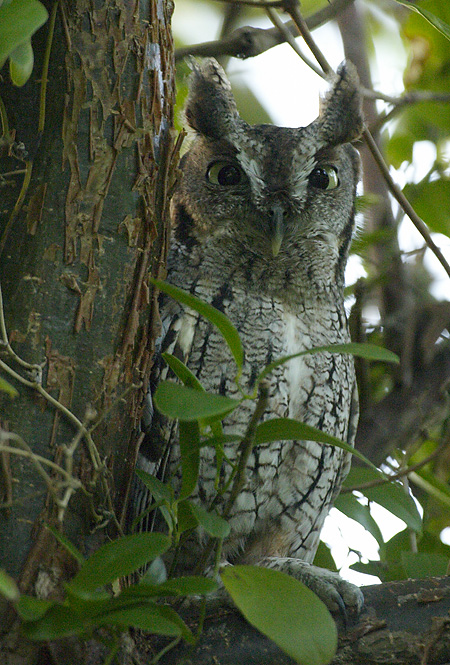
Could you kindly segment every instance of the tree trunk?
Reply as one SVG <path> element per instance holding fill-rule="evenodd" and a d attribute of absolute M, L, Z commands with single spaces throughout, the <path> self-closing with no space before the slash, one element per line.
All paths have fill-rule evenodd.
<path fill-rule="evenodd" d="M 148 277 L 162 272 L 167 248 L 167 195 L 173 184 L 177 158 L 173 132 L 174 72 L 170 19 L 172 4 L 161 0 L 89 4 L 80 0 L 60 3 L 51 47 L 44 128 L 39 127 L 40 97 L 45 77 L 43 65 L 48 44 L 50 20 L 33 38 L 35 65 L 31 79 L 21 90 L 6 82 L 1 92 L 9 122 L 9 134 L 0 142 L 1 204 L 1 282 L 6 328 L 12 348 L 24 363 L 3 347 L 1 375 L 20 392 L 13 400 L 1 392 L 0 487 L 0 565 L 20 581 L 22 591 L 47 593 L 71 572 L 67 558 L 45 525 L 60 527 L 83 552 L 103 541 L 107 530 L 115 536 L 120 531 L 139 433 L 140 410 L 148 379 L 157 314 L 149 295 Z M 56 463 L 63 471 L 50 467 L 45 460 Z"/>

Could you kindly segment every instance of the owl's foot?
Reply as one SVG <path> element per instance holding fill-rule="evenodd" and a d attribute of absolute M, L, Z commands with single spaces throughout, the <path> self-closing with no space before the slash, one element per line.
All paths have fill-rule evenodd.
<path fill-rule="evenodd" d="M 341 578 L 339 574 L 307 563 L 299 559 L 288 557 L 268 557 L 258 563 L 265 567 L 279 570 L 288 574 L 302 582 L 310 589 L 317 594 L 331 612 L 339 612 L 345 620 L 348 614 L 358 614 L 364 603 L 364 598 L 360 589 L 355 585 Z"/>

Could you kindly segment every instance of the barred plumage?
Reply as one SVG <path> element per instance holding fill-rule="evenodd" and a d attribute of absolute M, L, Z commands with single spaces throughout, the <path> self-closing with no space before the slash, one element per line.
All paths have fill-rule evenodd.
<path fill-rule="evenodd" d="M 173 199 L 174 236 L 168 263 L 167 280 L 212 304 L 229 317 L 239 331 L 246 352 L 242 382 L 250 392 L 258 373 L 273 359 L 323 345 L 349 341 L 343 298 L 345 266 L 354 226 L 354 202 L 359 173 L 359 157 L 350 142 L 359 137 L 362 127 L 361 104 L 356 76 L 351 65 L 342 66 L 322 107 L 320 117 L 306 128 L 292 129 L 267 126 L 248 126 L 239 116 L 224 72 L 215 61 L 209 58 L 194 68 L 185 118 L 198 135 L 182 161 L 183 176 Z M 349 456 L 340 449 L 304 441 L 281 441 L 255 447 L 249 459 L 246 483 L 230 515 L 231 532 L 222 553 L 229 562 L 252 562 L 288 570 L 319 592 L 333 609 L 341 603 L 339 593 L 350 607 L 361 604 L 360 592 L 335 576 L 304 565 L 313 561 L 323 523 L 349 469 Z M 270 400 L 264 417 L 292 417 L 353 443 L 357 420 L 357 400 L 352 356 L 321 353 L 300 357 L 276 368 L 270 376 Z M 234 363 L 221 336 L 208 321 L 164 296 L 161 300 L 162 333 L 155 359 L 152 390 L 166 372 L 160 353 L 166 350 L 179 356 L 208 390 L 237 397 Z M 179 456 L 176 427 L 152 411 L 149 425 L 148 444 L 141 452 L 141 465 L 159 475 L 177 475 Z M 216 461 L 213 448 L 201 449 L 200 477 L 195 498 L 207 507 L 215 496 Z M 244 404 L 226 419 L 226 433 L 244 433 L 253 406 Z M 183 548 L 179 560 L 182 570 L 189 570 L 200 554 L 200 544 L 194 539 Z M 224 451 L 232 463 L 237 457 L 236 443 L 227 443 Z M 227 493 L 214 504 L 219 509 L 227 500 Z M 223 465 L 223 475 L 229 473 L 229 466 Z"/>

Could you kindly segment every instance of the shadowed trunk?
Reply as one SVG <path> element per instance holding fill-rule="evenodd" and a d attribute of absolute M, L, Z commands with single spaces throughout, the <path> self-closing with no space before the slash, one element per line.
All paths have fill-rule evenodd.
<path fill-rule="evenodd" d="M 48 42 L 50 21 L 34 36 L 35 67 L 27 85 L 19 90 L 9 83 L 5 67 L 2 93 L 10 130 L 0 143 L 1 203 L 1 282 L 6 328 L 12 348 L 25 364 L 3 347 L 1 375 L 20 392 L 14 400 L 0 392 L 2 434 L 0 484 L 0 565 L 20 581 L 21 590 L 30 592 L 43 585 L 47 592 L 70 574 L 70 564 L 45 525 L 59 526 L 64 518 L 64 531 L 83 552 L 101 543 L 106 533 L 118 535 L 139 433 L 140 407 L 148 378 L 154 325 L 148 285 L 149 274 L 160 275 L 167 250 L 167 195 L 173 184 L 177 158 L 172 127 L 174 95 L 173 58 L 170 24 L 171 4 L 160 0 L 117 3 L 62 3 L 58 10 L 52 44 Z M 45 52 L 51 47 L 44 130 L 38 130 Z M 46 460 L 56 463 L 63 471 L 49 466 Z"/>

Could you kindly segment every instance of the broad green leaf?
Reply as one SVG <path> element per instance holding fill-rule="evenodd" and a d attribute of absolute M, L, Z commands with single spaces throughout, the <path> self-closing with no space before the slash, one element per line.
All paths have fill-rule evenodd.
<path fill-rule="evenodd" d="M 27 638 L 31 640 L 52 640 L 82 634 L 86 631 L 88 624 L 86 618 L 77 613 L 70 607 L 52 603 L 52 605 L 43 616 L 29 621 L 25 620 L 22 626 L 22 631 Z"/>
<path fill-rule="evenodd" d="M 231 411 L 235 409 L 240 404 L 240 400 L 238 400 L 215 394 L 206 393 L 178 384 L 168 381 L 163 381 L 158 386 L 154 396 L 154 402 L 159 411 L 165 415 L 170 417 L 189 422 L 196 420 L 214 417 L 223 417 Z"/>
<path fill-rule="evenodd" d="M 47 524 L 46 527 L 53 535 L 58 541 L 73 557 L 76 560 L 81 564 L 84 564 L 85 558 L 81 552 L 75 547 L 71 541 L 53 527 Z"/>
<path fill-rule="evenodd" d="M 55 601 L 39 599 L 34 597 L 22 594 L 18 602 L 16 603 L 15 608 L 19 616 L 25 621 L 36 621 L 45 615 L 48 610 L 56 604 Z"/>
<path fill-rule="evenodd" d="M 156 477 L 138 468 L 135 473 L 149 490 L 156 501 L 166 501 L 170 504 L 173 500 L 173 490 L 170 485 L 164 483 Z"/>
<path fill-rule="evenodd" d="M 179 536 L 187 531 L 194 529 L 198 526 L 198 521 L 192 509 L 192 502 L 187 499 L 184 499 L 177 504 L 177 532 Z"/>
<path fill-rule="evenodd" d="M 413 4 L 412 0 L 395 0 L 400 4 L 410 9 L 415 11 L 421 15 L 435 28 L 445 37 L 450 40 L 450 27 L 447 23 L 437 16 L 420 5 L 418 4 Z"/>
<path fill-rule="evenodd" d="M 10 397 L 14 398 L 18 396 L 18 391 L 10 384 L 4 379 L 0 376 L 0 391 L 3 392 L 7 393 Z"/>
<path fill-rule="evenodd" d="M 401 557 L 402 564 L 407 576 L 416 579 L 421 579 L 431 577 L 444 576 L 448 574 L 449 560 L 442 555 L 434 553 L 412 552 L 402 552 Z"/>
<path fill-rule="evenodd" d="M 209 535 L 216 538 L 226 538 L 229 534 L 230 530 L 230 526 L 227 521 L 218 515 L 214 510 L 208 511 L 203 507 L 191 502 L 190 506 L 198 522 Z"/>
<path fill-rule="evenodd" d="M 313 564 L 319 567 L 326 568 L 332 571 L 337 572 L 337 567 L 331 552 L 330 548 L 321 540 L 320 540 L 314 559 Z"/>
<path fill-rule="evenodd" d="M 382 563 L 379 561 L 370 561 L 367 563 L 363 563 L 359 561 L 351 565 L 349 568 L 356 571 L 364 574 L 371 575 L 378 577 L 383 581 L 385 581 L 385 573 L 388 565 Z"/>
<path fill-rule="evenodd" d="M 332 344 L 313 348 L 294 354 L 282 357 L 268 364 L 260 374 L 257 380 L 258 383 L 277 367 L 288 362 L 293 359 L 303 356 L 324 352 L 340 354 L 348 354 L 366 359 L 366 360 L 399 363 L 399 359 L 397 355 L 386 349 L 372 344 L 360 343 L 345 343 L 341 344 Z"/>
<path fill-rule="evenodd" d="M 0 569 L 0 595 L 12 602 L 19 600 L 20 592 L 14 579 L 9 575 L 2 569 Z"/>
<path fill-rule="evenodd" d="M 197 378 L 185 364 L 174 355 L 167 353 L 163 353 L 162 356 L 166 362 L 175 374 L 182 382 L 185 385 L 194 389 L 205 392 L 205 390 L 200 382 Z"/>
<path fill-rule="evenodd" d="M 296 579 L 279 571 L 251 566 L 229 566 L 220 574 L 225 587 L 242 613 L 249 622 L 273 641 L 295 661 L 303 665 L 327 665 L 335 654 L 337 643 L 337 633 L 335 623 L 325 606 L 313 592 Z"/>
<path fill-rule="evenodd" d="M 288 418 L 277 418 L 262 422 L 257 426 L 255 437 L 255 445 L 281 440 L 303 440 L 314 441 L 340 448 L 354 455 L 363 461 L 369 466 L 376 470 L 376 467 L 363 455 L 347 443 L 318 429 L 304 423 Z"/>
<path fill-rule="evenodd" d="M 241 441 L 243 437 L 236 435 L 221 435 L 217 436 L 214 436 L 203 439 L 200 444 L 201 447 L 208 446 L 216 447 L 217 445 L 221 446 L 225 443 L 236 443 Z"/>
<path fill-rule="evenodd" d="M 444 178 L 414 185 L 410 184 L 405 186 L 404 191 L 405 195 L 411 202 L 415 210 L 419 216 L 426 220 L 427 224 L 432 231 L 448 235 L 450 231 L 450 221 L 449 217 L 450 201 L 450 179 Z M 430 201 L 433 201 L 433 206 L 430 205 Z"/>
<path fill-rule="evenodd" d="M 362 525 L 375 539 L 381 548 L 384 544 L 384 540 L 382 534 L 378 525 L 370 513 L 370 508 L 366 505 L 361 504 L 353 494 L 349 493 L 344 493 L 339 495 L 333 506 L 344 514 Z"/>
<path fill-rule="evenodd" d="M 147 597 L 151 598 L 159 596 L 161 597 L 168 596 L 186 596 L 210 593 L 218 588 L 218 584 L 213 579 L 197 576 L 187 576 L 168 580 L 160 584 L 148 584 L 143 581 L 124 590 L 120 597 Z"/>
<path fill-rule="evenodd" d="M 13 83 L 18 87 L 23 86 L 27 81 L 32 73 L 34 62 L 34 58 L 31 40 L 29 40 L 18 45 L 10 54 L 10 76 Z"/>
<path fill-rule="evenodd" d="M 13 0 L 8 4 L 4 4 L 0 6 L 0 69 L 6 60 L 14 51 L 20 45 L 29 41 L 34 32 L 45 23 L 48 17 L 48 13 L 43 4 L 37 0 Z"/>
<path fill-rule="evenodd" d="M 415 532 L 420 533 L 422 529 L 422 520 L 415 503 L 411 496 L 405 492 L 404 487 L 397 482 L 386 482 L 382 484 L 367 488 L 363 487 L 365 483 L 381 479 L 381 474 L 370 469 L 352 468 L 345 482 L 345 487 L 356 487 L 363 486 L 360 490 L 370 501 L 374 501 L 402 520 Z"/>
<path fill-rule="evenodd" d="M 197 312 L 218 328 L 225 340 L 236 363 L 239 370 L 242 368 L 244 355 L 242 345 L 237 330 L 224 314 L 212 306 L 204 302 L 200 299 L 175 286 L 159 280 L 151 279 L 152 284 L 161 291 L 183 304 Z"/>
<path fill-rule="evenodd" d="M 170 546 L 171 542 L 170 538 L 162 534 L 152 533 L 139 533 L 122 537 L 103 546 L 87 559 L 79 572 L 69 585 L 71 591 L 81 596 L 107 584 L 111 583 L 120 577 L 130 574 L 166 551 Z"/>
<path fill-rule="evenodd" d="M 126 628 L 132 627 L 137 629 L 144 630 L 150 633 L 176 637 L 181 636 L 189 643 L 193 644 L 194 638 L 190 630 L 181 618 L 171 607 L 147 601 L 139 604 L 133 604 L 128 607 L 118 608 L 95 617 L 95 621 L 96 625 L 115 626 Z"/>
<path fill-rule="evenodd" d="M 182 486 L 181 485 L 180 499 L 184 499 L 191 495 L 196 487 L 198 478 L 200 461 L 200 433 L 198 421 L 191 422 L 179 421 L 179 440 L 181 456 Z"/>

